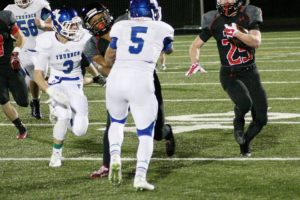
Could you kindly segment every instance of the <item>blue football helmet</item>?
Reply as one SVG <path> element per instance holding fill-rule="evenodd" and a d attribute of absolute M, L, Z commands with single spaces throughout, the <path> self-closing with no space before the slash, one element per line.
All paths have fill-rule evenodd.
<path fill-rule="evenodd" d="M 161 19 L 161 7 L 159 7 L 157 0 L 130 0 L 130 4 L 129 9 L 131 19 L 132 18 L 150 18 L 153 20 L 160 21 Z"/>
<path fill-rule="evenodd" d="M 21 8 L 25 8 L 29 6 L 33 1 L 34 0 L 14 0 L 15 4 Z"/>
<path fill-rule="evenodd" d="M 69 40 L 78 40 L 82 37 L 84 33 L 82 25 L 82 21 L 75 10 L 73 8 L 63 7 L 64 8 L 54 10 L 51 15 L 52 22 L 53 26 L 53 30 L 57 33 L 66 38 Z"/>

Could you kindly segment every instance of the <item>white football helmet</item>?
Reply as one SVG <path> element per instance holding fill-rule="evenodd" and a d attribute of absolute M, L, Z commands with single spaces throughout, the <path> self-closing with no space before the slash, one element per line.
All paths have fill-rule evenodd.
<path fill-rule="evenodd" d="M 29 6 L 34 0 L 14 0 L 15 4 L 20 7 L 23 8 L 25 8 Z"/>

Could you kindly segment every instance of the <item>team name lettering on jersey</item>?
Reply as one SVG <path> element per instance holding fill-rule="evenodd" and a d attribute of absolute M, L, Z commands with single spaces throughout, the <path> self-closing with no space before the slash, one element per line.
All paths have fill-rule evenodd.
<path fill-rule="evenodd" d="M 57 55 L 56 54 L 56 59 L 59 60 L 70 58 L 74 57 L 79 56 L 81 55 L 81 51 L 77 51 L 75 52 L 65 53 Z"/>
<path fill-rule="evenodd" d="M 36 13 L 34 13 L 30 14 L 18 15 L 16 17 L 16 20 L 20 20 L 29 19 L 36 18 Z"/>

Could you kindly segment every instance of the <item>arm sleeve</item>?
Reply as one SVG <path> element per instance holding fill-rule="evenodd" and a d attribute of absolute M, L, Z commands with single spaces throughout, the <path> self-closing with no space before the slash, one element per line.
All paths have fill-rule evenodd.
<path fill-rule="evenodd" d="M 99 51 L 98 53 L 97 44 L 97 39 L 94 37 L 92 37 L 86 42 L 83 52 L 85 56 L 85 57 L 89 58 L 93 58 L 91 57 L 98 55 Z"/>

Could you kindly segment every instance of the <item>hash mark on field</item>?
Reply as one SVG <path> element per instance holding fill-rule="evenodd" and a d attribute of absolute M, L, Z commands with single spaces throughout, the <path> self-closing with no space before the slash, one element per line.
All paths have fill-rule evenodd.
<path fill-rule="evenodd" d="M 300 157 L 267 157 L 247 158 L 238 157 L 224 158 L 203 158 L 198 157 L 194 158 L 150 158 L 154 161 L 300 161 Z M 48 161 L 51 159 L 47 158 L 0 158 L 0 161 Z M 80 157 L 78 158 L 63 158 L 63 160 L 78 161 L 102 161 L 102 158 L 84 157 Z M 122 161 L 136 161 L 136 158 L 122 158 Z"/>

